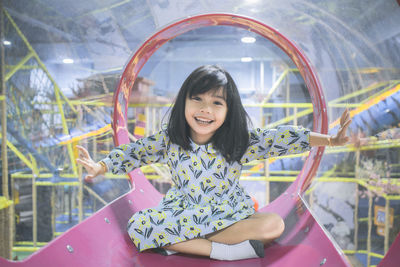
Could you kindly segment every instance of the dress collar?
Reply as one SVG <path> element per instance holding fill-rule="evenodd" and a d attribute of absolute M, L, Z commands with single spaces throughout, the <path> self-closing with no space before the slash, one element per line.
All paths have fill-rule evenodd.
<path fill-rule="evenodd" d="M 201 150 L 210 154 L 214 154 L 217 152 L 212 144 L 212 143 L 205 144 L 203 145 L 199 145 L 194 142 L 191 138 L 189 138 L 191 143 L 192 151 L 195 152 L 199 152 L 197 151 Z"/>

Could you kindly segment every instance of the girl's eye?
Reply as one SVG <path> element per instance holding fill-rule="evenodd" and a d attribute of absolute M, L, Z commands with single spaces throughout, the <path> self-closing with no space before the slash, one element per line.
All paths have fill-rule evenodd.
<path fill-rule="evenodd" d="M 201 98 L 197 96 L 193 96 L 192 99 L 192 100 L 199 101 L 201 100 Z"/>
<path fill-rule="evenodd" d="M 215 105 L 223 105 L 223 103 L 218 101 L 214 102 Z"/>

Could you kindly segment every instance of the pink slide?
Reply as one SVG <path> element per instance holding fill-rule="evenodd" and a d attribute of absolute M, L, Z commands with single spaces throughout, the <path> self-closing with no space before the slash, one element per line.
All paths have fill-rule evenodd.
<path fill-rule="evenodd" d="M 230 262 L 212 260 L 207 258 L 184 255 L 163 256 L 152 252 L 139 253 L 131 241 L 126 231 L 127 223 L 132 214 L 142 209 L 154 206 L 160 201 L 161 195 L 149 182 L 139 169 L 129 174 L 132 185 L 131 191 L 108 205 L 89 218 L 69 230 L 23 261 L 19 262 L 11 262 L 0 258 L 0 266 L 27 266 L 32 267 L 55 266 L 163 266 L 168 267 L 189 266 L 193 267 L 216 266 L 332 266 L 337 267 L 350 265 L 345 256 L 316 221 L 301 196 L 312 180 L 321 159 L 323 147 L 311 151 L 298 178 L 280 197 L 259 211 L 272 211 L 280 214 L 285 220 L 286 229 L 282 237 L 266 248 L 265 258 Z M 168 26 L 155 34 L 145 42 L 133 56 L 126 67 L 114 96 L 114 128 L 117 145 L 129 142 L 126 126 L 127 105 L 131 88 L 140 70 L 154 52 L 167 41 L 182 33 L 201 27 L 215 25 L 226 25 L 250 29 L 273 42 L 289 55 L 300 71 L 308 87 L 314 107 L 314 131 L 326 133 L 328 129 L 326 106 L 318 80 L 306 58 L 295 45 L 275 30 L 253 19 L 231 14 L 206 14 L 185 19 Z M 395 266 L 400 260 L 400 254 L 395 252 L 400 250 L 400 237 L 398 237 L 379 266 Z"/>
<path fill-rule="evenodd" d="M 131 175 L 137 184 L 135 189 L 108 205 L 91 217 L 74 227 L 22 262 L 10 262 L 0 259 L 0 266 L 27 266 L 32 267 L 55 266 L 161 266 L 167 267 L 188 266 L 196 267 L 205 266 L 294 266 L 301 262 L 300 266 L 343 266 L 350 266 L 343 255 L 339 253 L 298 197 L 292 197 L 292 193 L 296 183 L 291 186 L 286 193 L 270 205 L 262 210 L 275 211 L 285 217 L 287 228 L 283 238 L 266 249 L 266 257 L 262 259 L 255 259 L 231 262 L 216 261 L 207 258 L 182 255 L 164 256 L 150 252 L 139 253 L 129 238 L 126 229 L 127 221 L 133 213 L 141 209 L 157 204 L 162 197 L 147 180 L 140 170 L 135 170 Z"/>

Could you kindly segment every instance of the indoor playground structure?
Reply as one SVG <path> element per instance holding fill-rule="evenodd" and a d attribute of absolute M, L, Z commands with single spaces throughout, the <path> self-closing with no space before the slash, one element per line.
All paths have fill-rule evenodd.
<path fill-rule="evenodd" d="M 0 0 L 1 118 L 0 266 L 257 266 L 400 266 L 400 1 L 340 0 L 327 1 L 305 0 L 234 0 L 230 1 L 116 0 L 59 1 L 41 0 Z M 285 124 L 300 125 L 325 134 L 335 134 L 339 126 L 337 119 L 345 108 L 349 108 L 353 123 L 349 126 L 350 143 L 340 147 L 314 147 L 310 152 L 253 162 L 245 165 L 240 181 L 253 198 L 256 210 L 280 213 L 286 223 L 283 235 L 265 248 L 265 258 L 227 262 L 180 254 L 164 256 L 148 250 L 139 254 L 125 230 L 129 219 L 135 212 L 157 205 L 172 183 L 167 165 L 155 164 L 136 169 L 127 175 L 106 174 L 90 183 L 84 181 L 84 169 L 76 164 L 77 145 L 85 146 L 96 161 L 100 160 L 114 147 L 154 133 L 166 125 L 169 109 L 185 77 L 199 65 L 220 64 L 232 74 L 253 127 L 273 128 Z"/>

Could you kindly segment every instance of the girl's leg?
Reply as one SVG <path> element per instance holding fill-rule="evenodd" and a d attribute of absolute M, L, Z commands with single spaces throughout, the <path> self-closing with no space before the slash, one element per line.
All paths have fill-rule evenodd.
<path fill-rule="evenodd" d="M 284 223 L 282 219 L 279 215 L 272 213 L 256 213 L 248 218 L 240 221 L 224 229 L 206 236 L 206 239 L 199 238 L 186 241 L 163 247 L 166 249 L 184 253 L 205 256 L 210 256 L 212 246 L 211 242 L 216 242 L 230 245 L 240 243 L 246 240 L 260 240 L 265 244 L 279 237 L 284 232 Z"/>
<path fill-rule="evenodd" d="M 206 237 L 208 240 L 227 244 L 235 244 L 241 242 L 245 240 L 259 240 L 266 244 L 281 236 L 283 232 L 285 227 L 283 219 L 277 214 L 273 213 L 267 213 L 257 212 L 248 218 L 238 222 L 224 229 L 208 235 Z"/>

